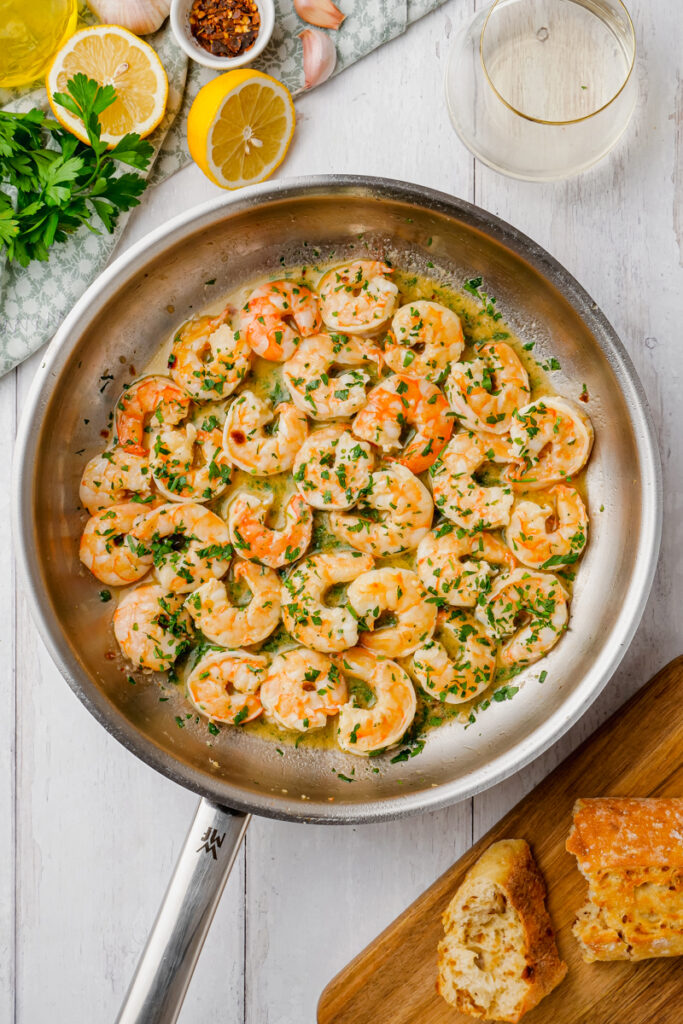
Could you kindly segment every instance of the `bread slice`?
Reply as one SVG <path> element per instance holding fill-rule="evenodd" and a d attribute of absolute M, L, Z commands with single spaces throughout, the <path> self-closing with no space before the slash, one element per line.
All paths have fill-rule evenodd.
<path fill-rule="evenodd" d="M 588 900 L 578 914 L 573 930 L 585 961 L 638 960 L 656 957 L 683 955 L 683 798 L 615 798 L 579 799 L 574 806 L 574 822 L 565 849 L 576 855 L 579 868 L 588 882 Z"/>
<path fill-rule="evenodd" d="M 527 843 L 519 838 L 493 843 L 469 871 L 443 916 L 445 936 L 439 945 L 439 973 L 437 987 L 442 997 L 461 1012 L 480 1019 L 515 1023 L 564 979 L 568 967 L 560 958 L 555 942 L 553 929 L 545 904 L 545 884 Z"/>

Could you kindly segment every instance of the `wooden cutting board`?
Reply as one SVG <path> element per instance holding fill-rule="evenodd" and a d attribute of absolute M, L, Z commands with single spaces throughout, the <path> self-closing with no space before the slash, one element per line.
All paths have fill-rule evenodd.
<path fill-rule="evenodd" d="M 443 934 L 441 916 L 468 869 L 492 842 L 504 838 L 524 838 L 529 842 L 548 886 L 548 907 L 556 929 L 558 948 L 570 968 L 566 979 L 524 1019 L 524 1024 L 681 1024 L 683 1020 L 683 962 L 682 958 L 655 959 L 637 963 L 583 963 L 571 931 L 576 910 L 583 904 L 586 886 L 573 858 L 564 849 L 576 798 L 610 795 L 631 796 L 683 796 L 683 659 L 682 655 L 666 667 L 491 830 L 326 986 L 318 1004 L 318 1024 L 472 1024 L 474 1019 L 456 1012 L 436 992 L 437 945 Z"/>

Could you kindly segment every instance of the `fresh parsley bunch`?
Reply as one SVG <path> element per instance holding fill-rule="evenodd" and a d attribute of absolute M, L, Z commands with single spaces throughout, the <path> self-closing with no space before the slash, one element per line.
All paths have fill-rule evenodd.
<path fill-rule="evenodd" d="M 107 231 L 112 232 L 120 213 L 137 205 L 147 181 L 135 172 L 115 173 L 117 163 L 145 170 L 150 162 L 154 149 L 136 133 L 128 133 L 110 151 L 102 140 L 99 115 L 116 100 L 116 91 L 112 85 L 102 86 L 80 72 L 67 82 L 67 93 L 54 93 L 54 100 L 82 120 L 90 143 L 86 145 L 37 108 L 23 114 L 0 111 L 0 253 L 6 251 L 9 261 L 26 266 L 33 260 L 47 261 L 52 244 L 66 241 L 68 235 L 83 225 L 95 233 L 100 233 L 92 222 L 96 216 Z"/>

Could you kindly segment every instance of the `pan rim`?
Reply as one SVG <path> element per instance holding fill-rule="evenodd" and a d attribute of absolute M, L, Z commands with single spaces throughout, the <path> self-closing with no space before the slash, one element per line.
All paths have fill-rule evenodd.
<path fill-rule="evenodd" d="M 31 385 L 17 435 L 12 481 L 12 525 L 19 580 L 42 639 L 57 669 L 84 706 L 122 745 L 160 773 L 217 804 L 278 819 L 351 824 L 381 821 L 441 808 L 476 795 L 513 774 L 549 748 L 581 717 L 607 684 L 627 650 L 640 621 L 654 577 L 662 530 L 662 476 L 653 423 L 642 383 L 621 340 L 597 304 L 569 272 L 541 246 L 509 224 L 468 201 L 422 186 L 387 178 L 358 175 L 312 175 L 253 186 L 234 196 L 220 196 L 185 212 L 147 234 L 118 257 L 93 282 L 72 309 L 50 343 Z M 104 696 L 80 667 L 66 644 L 58 618 L 42 600 L 41 567 L 32 543 L 33 466 L 38 434 L 31 426 L 41 420 L 52 382 L 78 342 L 81 332 L 72 331 L 86 311 L 114 282 L 135 272 L 137 263 L 180 238 L 191 225 L 198 229 L 218 211 L 239 213 L 263 202 L 319 194 L 329 195 L 331 191 L 410 203 L 454 218 L 480 230 L 524 259 L 560 292 L 590 329 L 618 379 L 637 442 L 642 486 L 642 526 L 631 579 L 610 639 L 575 689 L 545 723 L 481 768 L 432 788 L 361 803 L 298 802 L 276 793 L 248 793 L 237 785 L 215 778 L 216 786 L 206 785 L 210 777 L 180 761 L 142 735 Z"/>

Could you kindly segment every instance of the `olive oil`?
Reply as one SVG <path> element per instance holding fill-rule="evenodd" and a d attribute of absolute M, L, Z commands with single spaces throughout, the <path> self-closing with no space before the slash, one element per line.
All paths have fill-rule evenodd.
<path fill-rule="evenodd" d="M 61 46 L 75 31 L 77 19 L 77 0 L 0 0 L 0 87 L 14 87 L 28 84 L 43 76 L 55 54 Z"/>

